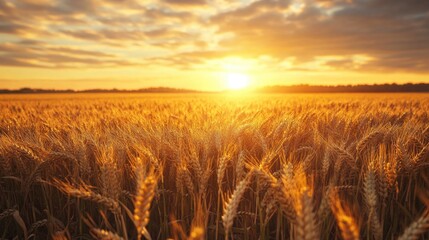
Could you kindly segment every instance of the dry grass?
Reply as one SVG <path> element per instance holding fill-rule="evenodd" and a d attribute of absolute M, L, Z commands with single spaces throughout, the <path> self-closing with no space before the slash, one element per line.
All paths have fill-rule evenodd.
<path fill-rule="evenodd" d="M 129 95 L 78 94 L 74 95 L 0 95 L 0 239 L 86 239 L 90 238 L 107 239 L 393 239 L 428 239 L 429 218 L 427 209 L 429 184 L 429 96 L 416 94 L 286 95 Z"/>

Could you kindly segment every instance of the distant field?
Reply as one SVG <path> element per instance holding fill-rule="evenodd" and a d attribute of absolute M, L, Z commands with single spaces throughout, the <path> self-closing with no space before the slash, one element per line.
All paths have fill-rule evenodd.
<path fill-rule="evenodd" d="M 165 239 L 169 238 L 182 239 L 428 239 L 429 212 L 429 94 L 235 94 L 70 94 L 0 95 L 0 239 L 80 239 Z"/>

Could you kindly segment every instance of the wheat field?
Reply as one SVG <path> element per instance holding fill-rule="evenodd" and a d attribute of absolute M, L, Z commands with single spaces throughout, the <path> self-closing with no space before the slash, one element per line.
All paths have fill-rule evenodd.
<path fill-rule="evenodd" d="M 429 95 L 421 94 L 251 94 L 247 95 L 231 94 L 76 94 L 64 95 L 0 95 L 0 239 L 321 239 L 428 239 L 429 215 Z"/>

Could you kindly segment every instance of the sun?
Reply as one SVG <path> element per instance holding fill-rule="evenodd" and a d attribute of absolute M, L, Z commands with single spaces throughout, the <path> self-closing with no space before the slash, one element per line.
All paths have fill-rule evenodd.
<path fill-rule="evenodd" d="M 244 74 L 240 73 L 228 73 L 227 76 L 227 85 L 228 89 L 233 90 L 240 90 L 248 87 L 250 83 L 250 80 L 248 76 Z"/>

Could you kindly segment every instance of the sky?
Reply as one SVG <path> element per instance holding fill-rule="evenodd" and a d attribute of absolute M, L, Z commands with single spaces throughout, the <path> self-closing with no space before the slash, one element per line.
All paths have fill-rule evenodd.
<path fill-rule="evenodd" d="M 111 88 L 130 89 L 161 86 L 205 90 L 221 90 L 227 88 L 232 76 L 239 76 L 239 80 L 245 78 L 253 87 L 274 85 L 314 84 L 318 85 L 429 82 L 429 1 L 424 0 L 185 0 L 0 0 L 0 88 L 16 89 L 23 87 L 65 89 Z"/>

